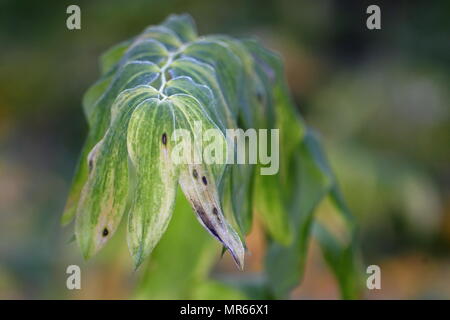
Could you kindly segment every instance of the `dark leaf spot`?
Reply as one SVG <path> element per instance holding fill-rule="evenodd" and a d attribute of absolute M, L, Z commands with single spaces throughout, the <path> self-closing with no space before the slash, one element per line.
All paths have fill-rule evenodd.
<path fill-rule="evenodd" d="M 103 237 L 106 237 L 109 233 L 108 229 L 106 228 L 104 228 L 102 233 Z"/>
<path fill-rule="evenodd" d="M 203 222 L 207 229 L 220 241 L 223 241 L 217 233 L 213 225 L 209 219 L 208 218 L 205 212 L 201 206 L 195 203 L 194 202 L 194 206 L 195 210 L 200 218 Z"/>
<path fill-rule="evenodd" d="M 203 176 L 202 179 L 203 184 L 206 185 L 207 185 L 208 181 L 207 183 L 207 180 L 205 176 Z"/>
<path fill-rule="evenodd" d="M 167 143 L 167 137 L 166 133 L 163 133 L 162 137 L 162 141 L 163 145 L 166 145 Z"/>
<path fill-rule="evenodd" d="M 89 173 L 90 172 L 91 172 L 93 168 L 93 159 L 92 158 L 88 160 Z"/>
<path fill-rule="evenodd" d="M 222 223 L 220 216 L 218 215 L 218 211 L 216 207 L 213 208 L 213 213 L 217 219 L 217 220 L 221 225 Z"/>

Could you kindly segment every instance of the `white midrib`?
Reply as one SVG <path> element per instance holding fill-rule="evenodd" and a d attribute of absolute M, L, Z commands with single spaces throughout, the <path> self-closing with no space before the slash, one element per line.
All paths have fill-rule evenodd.
<path fill-rule="evenodd" d="M 166 76 L 166 72 L 167 70 L 170 66 L 173 61 L 175 56 L 183 52 L 187 45 L 188 44 L 183 44 L 175 51 L 169 53 L 168 58 L 166 62 L 161 68 L 160 70 L 161 74 L 161 83 L 160 87 L 158 91 L 159 96 L 163 98 L 162 101 L 164 101 L 167 97 L 168 96 L 163 93 L 165 87 L 167 83 Z"/>

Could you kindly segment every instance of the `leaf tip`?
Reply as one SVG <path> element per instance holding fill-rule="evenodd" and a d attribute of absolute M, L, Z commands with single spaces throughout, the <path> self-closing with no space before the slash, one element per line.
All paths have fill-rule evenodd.
<path fill-rule="evenodd" d="M 66 206 L 62 215 L 60 219 L 60 223 L 62 227 L 66 226 L 71 223 L 74 217 L 76 212 L 76 208 Z"/>

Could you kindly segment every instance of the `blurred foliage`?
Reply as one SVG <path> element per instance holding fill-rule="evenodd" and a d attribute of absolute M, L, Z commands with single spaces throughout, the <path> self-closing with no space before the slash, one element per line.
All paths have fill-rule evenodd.
<path fill-rule="evenodd" d="M 119 233 L 94 262 L 84 263 L 72 244 L 67 244 L 71 230 L 60 230 L 59 219 L 73 170 L 87 127 L 80 107 L 82 94 L 98 76 L 97 57 L 108 47 L 139 32 L 147 25 L 157 23 L 170 13 L 189 12 L 196 20 L 201 34 L 220 32 L 239 36 L 256 35 L 269 47 L 281 52 L 285 61 L 289 85 L 297 105 L 309 124 L 313 124 L 326 142 L 327 154 L 351 210 L 359 222 L 363 266 L 377 264 L 381 266 L 383 278 L 382 291 L 362 293 L 367 298 L 450 298 L 450 159 L 449 92 L 450 44 L 447 39 L 450 31 L 449 2 L 443 1 L 433 2 L 379 1 L 382 11 L 382 30 L 370 31 L 365 28 L 365 1 L 268 1 L 263 7 L 259 1 L 121 1 L 117 0 L 77 1 L 82 10 L 82 30 L 69 32 L 65 26 L 67 1 L 5 1 L 0 2 L 0 39 L 2 44 L 0 74 L 0 298 L 105 298 L 150 297 L 143 284 L 133 293 L 134 284 L 147 274 L 130 275 L 131 263 Z M 261 275 L 266 247 L 257 219 L 247 241 L 251 254 L 246 272 L 237 275 L 226 255 L 214 269 L 210 280 L 197 287 L 191 298 L 242 295 L 259 298 L 268 296 L 261 284 L 268 280 Z M 301 286 L 292 293 L 291 298 L 338 298 L 334 282 L 312 243 Z M 82 265 L 83 279 L 81 292 L 71 292 L 65 289 L 65 270 L 68 264 Z M 204 263 L 183 286 L 204 276 Z M 333 206 L 323 202 L 317 209 L 327 217 Z M 152 288 L 161 285 L 150 278 L 145 284 Z M 161 291 L 161 295 L 174 296 L 180 293 Z M 174 218 L 166 236 L 177 223 Z M 320 228 L 313 228 L 320 241 Z M 163 238 L 160 247 L 171 240 Z M 200 229 L 199 237 L 208 235 Z"/>

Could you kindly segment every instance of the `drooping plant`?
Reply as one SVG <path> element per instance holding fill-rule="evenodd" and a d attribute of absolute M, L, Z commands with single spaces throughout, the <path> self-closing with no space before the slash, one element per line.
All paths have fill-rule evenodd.
<path fill-rule="evenodd" d="M 194 210 L 200 223 L 229 251 L 240 268 L 244 265 L 244 237 L 250 230 L 254 213 L 259 215 L 265 227 L 269 244 L 266 261 L 266 284 L 274 297 L 284 297 L 301 279 L 310 234 L 315 233 L 322 247 L 326 259 L 337 276 L 344 297 L 353 297 L 357 286 L 354 262 L 354 222 L 343 200 L 316 136 L 305 124 L 290 99 L 280 58 L 253 40 L 240 40 L 224 35 L 198 36 L 192 18 L 187 15 L 172 15 L 159 26 L 150 26 L 134 38 L 114 46 L 101 56 L 101 78 L 85 93 L 83 107 L 89 126 L 89 132 L 79 160 L 62 221 L 66 225 L 76 216 L 75 235 L 84 257 L 89 259 L 113 236 L 124 215 L 128 215 L 127 241 L 136 268 L 150 255 L 169 225 L 173 211 L 177 215 L 176 194 L 179 186 Z M 206 128 L 218 128 L 222 133 L 231 128 L 279 129 L 280 171 L 275 175 L 260 175 L 261 164 L 174 164 L 169 155 L 173 150 L 173 142 L 170 138 L 177 128 L 194 132 L 194 122 L 199 122 Z M 342 225 L 350 236 L 344 242 L 335 235 L 325 222 L 314 217 L 315 208 L 326 198 L 330 199 L 341 216 Z"/>

